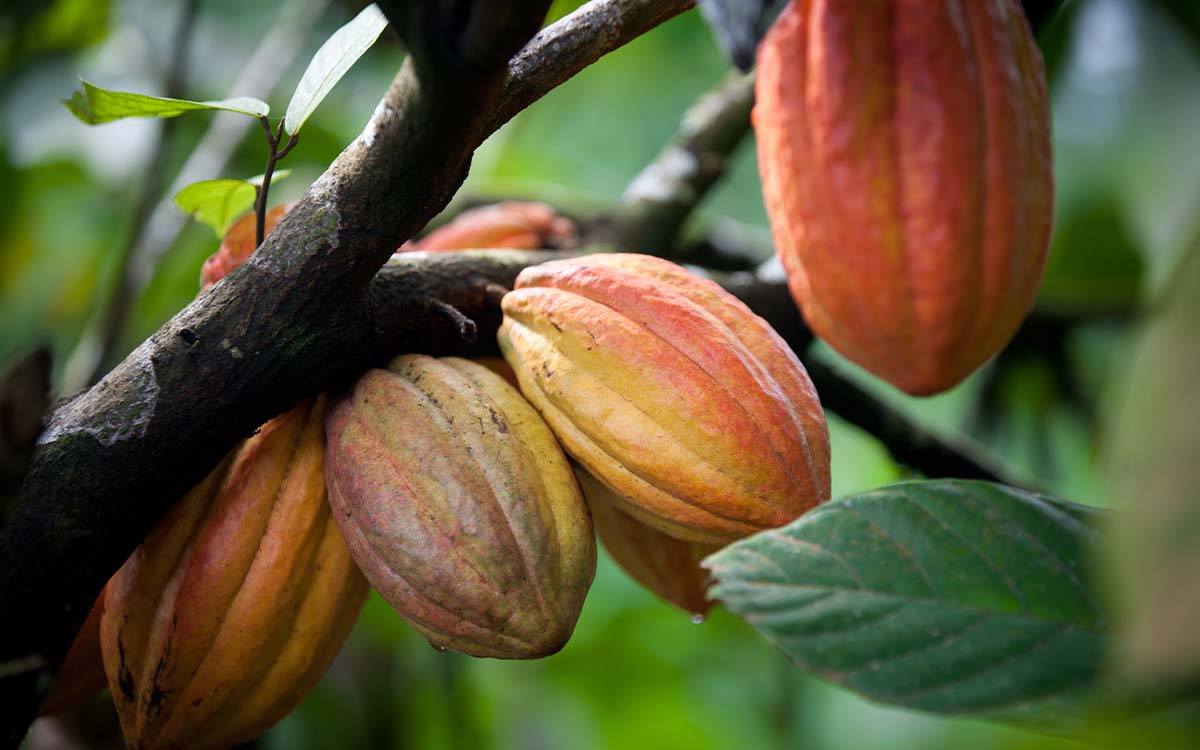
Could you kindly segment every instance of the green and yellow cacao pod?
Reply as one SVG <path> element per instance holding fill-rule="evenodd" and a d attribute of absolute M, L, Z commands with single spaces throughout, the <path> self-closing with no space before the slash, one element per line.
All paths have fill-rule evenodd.
<path fill-rule="evenodd" d="M 714 604 L 706 596 L 710 574 L 699 565 L 701 560 L 720 549 L 720 545 L 707 544 L 676 539 L 638 520 L 619 509 L 620 501 L 608 488 L 584 470 L 578 469 L 577 476 L 592 515 L 598 537 L 614 560 L 636 581 L 664 600 L 696 616 L 704 617 Z"/>
<path fill-rule="evenodd" d="M 1040 279 L 1052 224 L 1053 194 L 1049 115 L 1042 58 L 1017 0 L 874 0 L 870 2 L 791 0 L 760 46 L 754 119 L 764 198 L 778 255 L 787 271 L 790 289 L 811 329 L 843 355 L 909 394 L 929 395 L 957 384 L 1009 342 L 1032 304 Z"/>
<path fill-rule="evenodd" d="M 130 749 L 229 747 L 257 736 L 289 712 L 318 680 L 341 648 L 369 590 L 331 516 L 325 488 L 323 423 L 326 410 L 322 396 L 268 422 L 176 505 L 109 583 L 101 628 L 101 641 L 108 681 Z"/>
<path fill-rule="evenodd" d="M 408 355 L 397 358 L 387 370 L 370 370 L 359 379 L 352 394 L 332 407 L 327 422 L 330 503 L 356 560 L 372 584 L 395 609 L 436 647 L 496 658 L 538 658 L 558 651 L 570 637 L 594 575 L 596 551 L 591 521 L 565 456 L 536 411 L 499 375 L 469 360 Z"/>
<path fill-rule="evenodd" d="M 667 261 L 643 255 L 603 254 L 550 262 L 523 270 L 502 303 L 504 318 L 498 336 L 501 349 L 517 375 L 523 393 L 536 406 L 568 452 L 615 493 L 623 511 L 673 537 L 708 544 L 720 544 L 788 522 L 830 496 L 828 431 L 818 397 L 801 363 L 770 326 L 724 289 Z"/>

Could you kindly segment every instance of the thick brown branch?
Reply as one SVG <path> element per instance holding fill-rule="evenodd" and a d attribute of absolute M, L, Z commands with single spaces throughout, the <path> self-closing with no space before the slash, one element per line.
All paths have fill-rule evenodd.
<path fill-rule="evenodd" d="M 489 64 L 487 48 L 516 50 L 522 40 L 502 33 L 474 33 L 464 46 L 468 64 L 443 70 L 409 61 L 402 68 L 362 134 L 317 181 L 250 260 L 172 319 L 94 387 L 56 409 L 42 438 L 22 499 L 0 541 L 0 701 L 4 706 L 1 743 L 13 746 L 21 736 L 61 657 L 101 586 L 176 499 L 242 437 L 304 396 L 346 380 L 379 357 L 385 342 L 398 350 L 431 340 L 430 332 L 449 327 L 444 315 L 429 321 L 424 300 L 432 295 L 479 321 L 474 308 L 440 285 L 462 286 L 462 278 L 475 279 L 478 299 L 487 302 L 487 283 L 510 285 L 517 267 L 470 266 L 471 259 L 425 259 L 430 277 L 416 270 L 408 283 L 424 288 L 416 299 L 400 298 L 401 329 L 376 317 L 381 299 L 368 285 L 390 253 L 445 205 L 465 175 L 472 152 L 503 121 L 587 64 L 687 6 L 653 0 L 595 0 L 527 46 L 515 67 Z M 509 3 L 508 14 L 543 12 L 545 0 Z M 515 33 L 529 22 L 518 18 L 502 27 Z M 616 17 L 621 21 L 618 32 L 602 25 Z"/>
<path fill-rule="evenodd" d="M 728 81 L 701 97 L 683 117 L 679 131 L 654 160 L 629 185 L 612 222 L 603 232 L 620 248 L 661 255 L 675 247 L 681 228 L 700 202 L 725 174 L 730 157 L 751 129 L 750 117 L 754 102 L 754 81 L 752 76 L 741 76 Z"/>

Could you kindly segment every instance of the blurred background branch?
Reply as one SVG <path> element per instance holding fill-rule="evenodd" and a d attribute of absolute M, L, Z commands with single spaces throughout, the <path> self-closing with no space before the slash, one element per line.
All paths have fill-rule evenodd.
<path fill-rule="evenodd" d="M 69 393 L 93 384 L 102 372 L 103 362 L 110 357 L 117 343 L 131 301 L 132 291 L 127 280 L 131 275 L 131 265 L 140 244 L 144 241 L 152 212 L 166 181 L 166 158 L 172 136 L 180 125 L 176 118 L 154 121 L 154 143 L 144 167 L 127 240 L 119 245 L 113 288 L 100 295 L 100 305 L 94 323 L 90 325 L 67 361 L 63 384 Z M 165 68 L 161 85 L 161 97 L 180 98 L 184 95 L 192 31 L 198 7 L 198 0 L 185 0 L 179 7 L 175 28 L 169 48 L 171 57 Z"/>

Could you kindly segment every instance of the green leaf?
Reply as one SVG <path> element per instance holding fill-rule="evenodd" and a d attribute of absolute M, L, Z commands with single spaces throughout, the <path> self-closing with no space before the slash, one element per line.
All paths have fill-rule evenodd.
<path fill-rule="evenodd" d="M 175 195 L 174 202 L 178 208 L 200 222 L 212 228 L 218 237 L 223 237 L 234 220 L 253 205 L 256 195 L 256 187 L 262 184 L 263 175 L 259 175 L 248 180 L 232 179 L 217 179 L 198 182 L 185 187 Z M 272 183 L 288 175 L 288 169 L 274 172 Z"/>
<path fill-rule="evenodd" d="M 269 107 L 266 103 L 251 97 L 239 97 L 214 101 L 193 101 L 159 97 L 105 89 L 81 80 L 81 89 L 73 93 L 70 99 L 61 101 L 81 121 L 93 125 L 105 123 L 129 117 L 149 117 L 172 118 L 190 111 L 215 110 L 231 111 L 254 117 L 266 116 L 269 112 Z"/>
<path fill-rule="evenodd" d="M 330 91 L 363 54 L 372 46 L 387 24 L 387 19 L 375 4 L 371 4 L 361 11 L 356 17 L 336 31 L 320 48 L 310 62 L 298 85 L 288 106 L 284 120 L 285 131 L 290 135 L 296 134 Z"/>
<path fill-rule="evenodd" d="M 705 560 L 717 582 L 711 593 L 782 649 L 800 667 L 882 703 L 941 714 L 966 714 L 1061 729 L 1077 727 L 1084 721 L 1085 698 L 1099 678 L 1107 631 L 1085 563 L 1104 512 L 984 482 L 940 480 L 903 483 L 851 496 L 817 508 L 786 527 L 764 532 L 728 547 Z"/>

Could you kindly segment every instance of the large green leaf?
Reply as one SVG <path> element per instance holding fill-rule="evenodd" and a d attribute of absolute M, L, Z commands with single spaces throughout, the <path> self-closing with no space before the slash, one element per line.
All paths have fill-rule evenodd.
<path fill-rule="evenodd" d="M 704 561 L 718 581 L 711 593 L 782 649 L 798 666 L 875 700 L 898 706 L 944 714 L 971 714 L 1021 723 L 1066 728 L 1082 722 L 1085 700 L 1102 667 L 1106 628 L 1085 563 L 1103 512 L 985 482 L 940 480 L 902 483 L 828 503 L 792 523 L 733 544 Z"/>
<path fill-rule="evenodd" d="M 183 188 L 174 197 L 175 205 L 181 210 L 212 229 L 219 237 L 223 237 L 234 220 L 253 205 L 256 195 L 256 188 L 262 184 L 264 176 L 260 175 L 246 180 L 228 178 L 209 180 L 194 183 Z M 273 173 L 272 183 L 288 175 L 289 170 L 280 170 Z"/>
<path fill-rule="evenodd" d="M 286 111 L 284 125 L 286 132 L 292 135 L 296 134 L 330 91 L 362 55 L 372 46 L 387 24 L 387 19 L 375 4 L 371 4 L 361 11 L 356 17 L 336 31 L 322 46 L 311 60 L 296 89 Z"/>
<path fill-rule="evenodd" d="M 81 81 L 81 88 L 73 93 L 70 99 L 61 101 L 81 121 L 93 125 L 105 123 L 129 117 L 147 117 L 172 118 L 190 111 L 217 110 L 230 111 L 254 117 L 266 116 L 269 112 L 269 107 L 266 103 L 251 97 L 238 97 L 213 101 L 192 101 L 110 90 L 95 86 L 86 81 Z"/>

